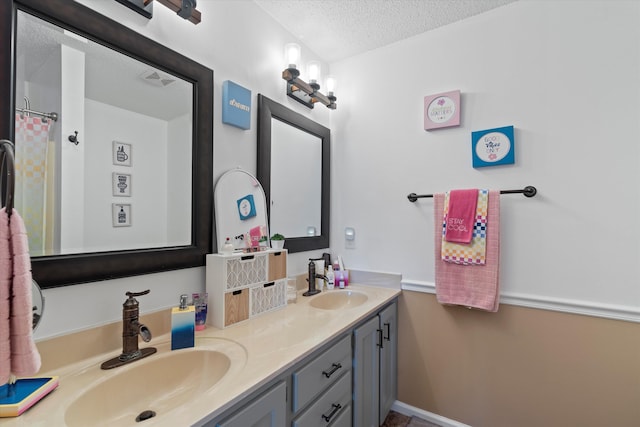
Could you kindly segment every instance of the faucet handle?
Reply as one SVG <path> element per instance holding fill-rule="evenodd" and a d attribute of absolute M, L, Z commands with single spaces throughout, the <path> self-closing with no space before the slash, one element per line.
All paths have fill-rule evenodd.
<path fill-rule="evenodd" d="M 151 292 L 150 291 L 149 289 L 144 291 L 138 292 L 132 292 L 128 291 L 126 292 L 126 296 L 130 298 L 133 297 L 142 296 L 147 294 Z"/>
<path fill-rule="evenodd" d="M 138 292 L 133 292 L 127 291 L 125 295 L 129 298 L 123 303 L 123 308 L 133 308 L 138 306 L 139 304 L 137 300 L 134 298 L 136 297 L 148 294 L 151 290 L 144 290 L 146 291 Z"/>

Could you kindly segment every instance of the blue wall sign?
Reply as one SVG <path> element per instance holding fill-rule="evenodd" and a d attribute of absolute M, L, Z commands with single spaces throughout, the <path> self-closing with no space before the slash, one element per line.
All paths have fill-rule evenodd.
<path fill-rule="evenodd" d="M 251 91 L 229 80 L 223 82 L 223 97 L 222 120 L 223 123 L 232 125 L 245 130 L 250 129 L 251 115 Z"/>
<path fill-rule="evenodd" d="M 514 138 L 514 126 L 503 127 L 472 132 L 472 151 L 473 167 L 475 168 L 507 164 L 513 164 L 515 161 Z"/>

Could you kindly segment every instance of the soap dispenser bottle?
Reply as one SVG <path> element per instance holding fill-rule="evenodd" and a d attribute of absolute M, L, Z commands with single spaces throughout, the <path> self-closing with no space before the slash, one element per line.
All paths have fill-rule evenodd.
<path fill-rule="evenodd" d="M 172 326 L 171 331 L 171 350 L 194 347 L 195 341 L 195 307 L 192 305 L 187 305 L 187 294 L 180 295 L 180 306 L 172 308 L 171 317 L 171 322 Z"/>
<path fill-rule="evenodd" d="M 333 269 L 333 265 L 329 264 L 326 276 L 327 278 L 327 286 L 328 290 L 333 290 L 335 285 L 335 275 Z"/>

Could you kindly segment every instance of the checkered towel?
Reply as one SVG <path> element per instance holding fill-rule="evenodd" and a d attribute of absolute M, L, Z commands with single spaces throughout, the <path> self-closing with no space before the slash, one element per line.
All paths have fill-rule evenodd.
<path fill-rule="evenodd" d="M 442 227 L 442 239 L 441 260 L 448 262 L 466 265 L 485 265 L 486 259 L 486 242 L 488 195 L 489 193 L 487 189 L 481 189 L 478 193 L 476 216 L 472 239 L 469 244 L 456 243 L 447 241 L 445 237 L 449 203 L 449 192 L 445 193 L 444 211 Z"/>

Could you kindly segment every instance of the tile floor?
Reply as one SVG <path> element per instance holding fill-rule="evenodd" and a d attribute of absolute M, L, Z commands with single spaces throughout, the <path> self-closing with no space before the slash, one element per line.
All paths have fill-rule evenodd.
<path fill-rule="evenodd" d="M 380 427 L 439 427 L 438 425 L 431 423 L 419 418 L 415 417 L 407 416 L 394 411 L 390 411 L 384 422 Z"/>

